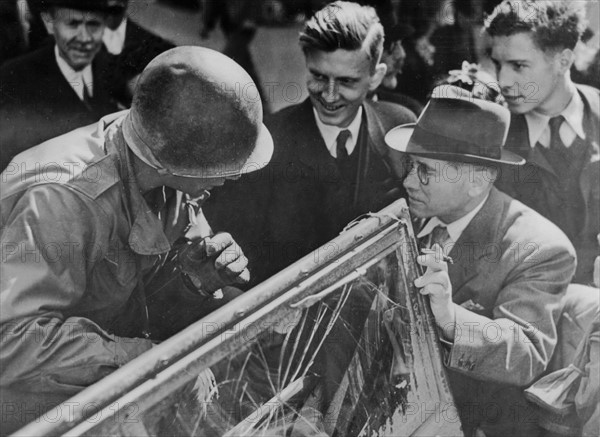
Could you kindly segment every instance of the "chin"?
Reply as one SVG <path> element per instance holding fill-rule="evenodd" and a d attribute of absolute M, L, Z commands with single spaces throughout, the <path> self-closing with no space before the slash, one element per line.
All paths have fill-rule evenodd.
<path fill-rule="evenodd" d="M 412 217 L 415 218 L 426 218 L 419 210 L 419 209 L 414 207 L 414 206 L 409 204 L 409 211 Z"/>
<path fill-rule="evenodd" d="M 529 107 L 523 104 L 512 104 L 508 103 L 508 108 L 511 113 L 518 114 L 524 114 L 534 109 L 533 107 Z"/>

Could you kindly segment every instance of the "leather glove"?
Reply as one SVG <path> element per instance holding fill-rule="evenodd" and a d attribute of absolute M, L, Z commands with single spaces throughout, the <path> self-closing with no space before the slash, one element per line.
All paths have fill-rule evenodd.
<path fill-rule="evenodd" d="M 179 251 L 178 256 L 181 270 L 191 281 L 193 285 L 197 290 L 211 295 L 225 286 L 235 284 L 243 284 L 249 282 L 250 274 L 247 268 L 248 262 L 241 249 L 229 233 L 220 233 L 211 237 L 190 241 Z"/>

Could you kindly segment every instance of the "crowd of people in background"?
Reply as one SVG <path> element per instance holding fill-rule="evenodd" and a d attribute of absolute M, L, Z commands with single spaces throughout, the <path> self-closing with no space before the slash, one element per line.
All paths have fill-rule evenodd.
<path fill-rule="evenodd" d="M 404 197 L 408 202 L 420 245 L 454 258 L 460 245 L 497 244 L 501 260 L 490 265 L 481 252 L 450 267 L 432 255 L 418 258 L 426 270 L 417 287 L 429 296 L 464 431 L 470 436 L 538 435 L 540 422 L 551 432 L 565 432 L 549 414 L 530 424 L 510 417 L 510 404 L 528 412 L 534 402 L 543 407 L 552 384 L 522 391 L 550 370 L 560 370 L 575 362 L 588 377 L 598 352 L 598 292 L 600 268 L 600 76 L 596 29 L 589 27 L 582 5 L 561 1 L 391 0 L 278 3 L 208 0 L 201 3 L 200 39 L 209 37 L 219 23 L 225 39 L 224 55 L 196 47 L 178 47 L 128 18 L 128 0 L 17 0 L 0 2 L 0 170 L 2 174 L 2 242 L 35 249 L 56 238 L 78 238 L 85 250 L 77 260 L 33 263 L 13 250 L 2 255 L 1 386 L 23 401 L 50 393 L 60 400 L 91 384 L 184 327 L 331 240 L 354 218 Z M 308 99 L 272 113 L 249 48 L 267 10 L 287 19 L 305 21 L 298 40 L 306 66 Z M 322 415 L 340 385 L 373 298 L 358 292 L 342 305 L 337 341 L 310 364 L 324 383 L 315 411 Z M 598 379 L 589 376 L 585 402 L 571 398 L 569 432 L 594 433 L 600 419 Z M 476 329 L 475 341 L 464 342 L 453 327 L 491 320 L 501 325 L 501 340 L 490 345 Z M 260 98 L 252 102 L 219 92 L 217 80 L 230 84 L 257 83 Z M 62 327 L 41 345 L 20 340 L 18 332 L 47 324 L 49 319 Z M 502 418 L 493 422 L 468 407 L 476 396 L 481 405 L 493 403 L 505 406 Z M 68 319 L 99 339 L 95 345 L 80 343 L 61 331 Z M 99 168 L 102 182 L 91 185 L 64 165 Z M 447 182 L 437 173 L 447 166 L 473 176 Z M 52 161 L 55 179 L 39 184 L 35 173 Z M 206 268 L 215 247 L 236 253 L 232 261 L 219 258 Z M 125 349 L 112 347 L 119 337 L 131 340 Z M 317 419 L 309 428 L 321 436 L 324 429 Z M 331 307 L 338 305 L 334 298 L 324 301 Z M 81 372 L 80 354 L 88 367 Z"/>

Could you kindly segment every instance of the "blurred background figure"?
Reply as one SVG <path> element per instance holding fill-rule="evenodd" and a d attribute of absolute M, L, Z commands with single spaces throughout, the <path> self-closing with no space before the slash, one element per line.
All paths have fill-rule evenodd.
<path fill-rule="evenodd" d="M 571 71 L 571 76 L 574 82 L 591 86 L 596 88 L 600 88 L 600 50 L 598 38 L 595 32 L 590 27 L 586 28 L 574 50 L 575 58 Z"/>
<path fill-rule="evenodd" d="M 108 73 L 111 77 L 115 96 L 123 107 L 129 107 L 137 79 L 148 63 L 161 53 L 174 47 L 173 44 L 143 28 L 127 17 L 128 0 L 107 0 L 108 7 L 106 25 L 102 40 L 108 55 L 109 62 Z"/>
<path fill-rule="evenodd" d="M 403 41 L 414 33 L 414 29 L 411 25 L 397 24 L 389 26 L 384 26 L 385 37 L 382 58 L 382 62 L 387 65 L 387 70 L 381 84 L 370 97 L 375 101 L 385 101 L 401 105 L 411 110 L 415 115 L 419 115 L 424 106 L 417 100 L 409 96 L 398 91 L 398 81 L 406 61 L 406 52 L 403 46 Z"/>
<path fill-rule="evenodd" d="M 99 118 L 118 109 L 112 90 L 112 85 L 107 74 L 107 59 L 102 50 L 102 38 L 106 22 L 107 0 L 46 0 L 40 2 L 41 14 L 48 33 L 53 36 L 55 43 L 44 45 L 37 50 L 8 61 L 0 67 L 0 82 L 2 86 L 2 98 L 0 102 L 0 170 L 4 169 L 13 156 L 44 141 L 93 122 Z"/>
<path fill-rule="evenodd" d="M 27 8 L 27 2 L 18 0 L 7 0 L 0 2 L 0 65 L 5 61 L 20 55 L 26 51 L 28 43 L 27 39 L 28 37 L 29 24 L 26 18 Z"/>
<path fill-rule="evenodd" d="M 246 93 L 251 99 L 253 94 L 262 101 L 263 109 L 266 113 L 270 112 L 268 99 L 260 88 L 260 79 L 255 67 L 249 47 L 256 33 L 256 15 L 260 8 L 259 3 L 254 0 L 239 1 L 235 0 L 202 0 L 202 21 L 200 35 L 202 39 L 208 38 L 218 22 L 225 37 L 226 41 L 223 53 L 233 59 L 245 69 L 256 84 L 256 91 L 250 90 Z"/>

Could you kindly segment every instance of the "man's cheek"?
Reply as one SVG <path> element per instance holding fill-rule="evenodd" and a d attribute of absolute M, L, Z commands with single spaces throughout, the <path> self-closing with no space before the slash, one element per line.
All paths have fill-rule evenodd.
<path fill-rule="evenodd" d="M 315 94 L 322 92 L 325 87 L 324 85 L 317 81 L 308 79 L 307 84 L 307 88 L 310 93 Z"/>

